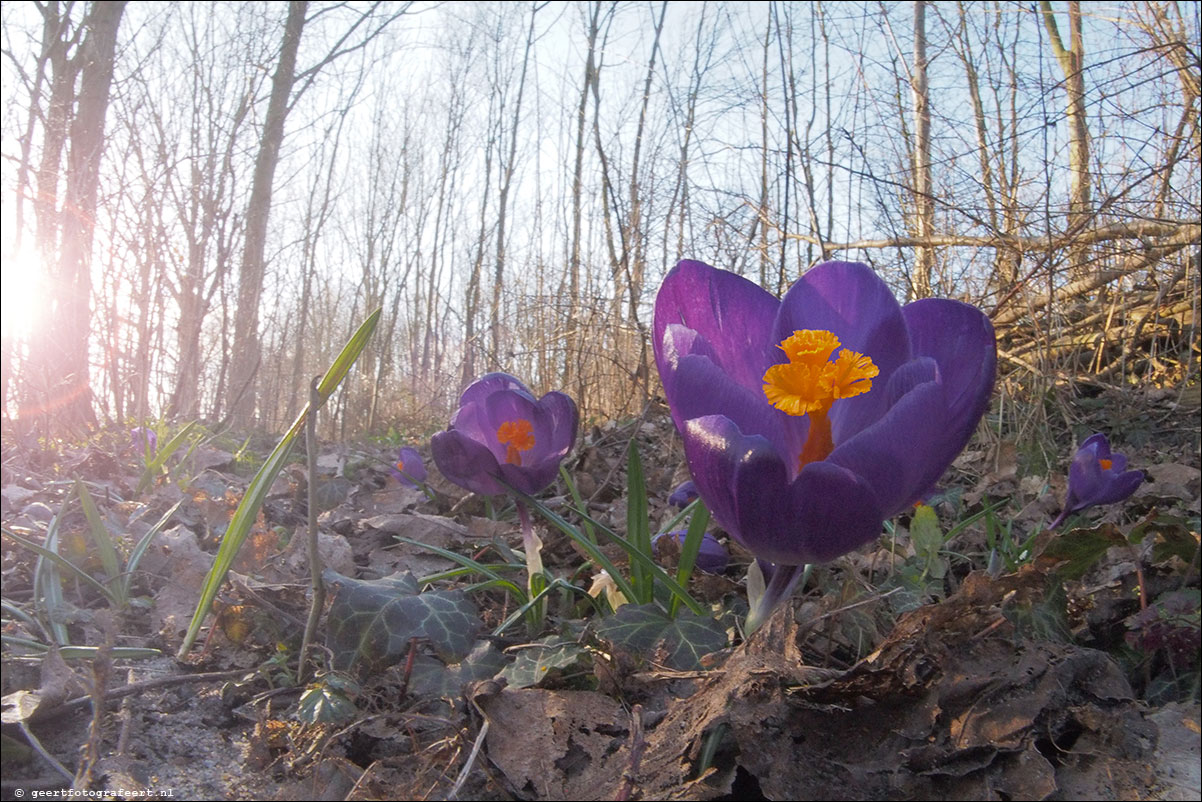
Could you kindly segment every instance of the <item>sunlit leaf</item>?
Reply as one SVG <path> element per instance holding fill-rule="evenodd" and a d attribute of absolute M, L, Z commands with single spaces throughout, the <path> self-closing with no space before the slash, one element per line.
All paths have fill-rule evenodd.
<path fill-rule="evenodd" d="M 566 668 L 580 662 L 582 658 L 588 656 L 588 651 L 574 641 L 564 641 L 559 635 L 551 635 L 521 649 L 513 663 L 500 672 L 500 676 L 506 679 L 510 687 L 520 688 L 531 687 L 539 684 L 555 669 Z"/>
<path fill-rule="evenodd" d="M 341 689 L 322 683 L 303 692 L 299 700 L 296 712 L 297 719 L 306 724 L 317 724 L 321 723 L 338 724 L 353 720 L 358 712 L 355 705 Z"/>
<path fill-rule="evenodd" d="M 627 604 L 598 624 L 597 635 L 617 647 L 661 661 L 670 668 L 688 670 L 701 668 L 701 657 L 726 647 L 727 639 L 725 629 L 715 620 L 684 610 L 678 612 L 675 618 L 669 618 L 665 612 L 656 605 L 639 605 Z"/>

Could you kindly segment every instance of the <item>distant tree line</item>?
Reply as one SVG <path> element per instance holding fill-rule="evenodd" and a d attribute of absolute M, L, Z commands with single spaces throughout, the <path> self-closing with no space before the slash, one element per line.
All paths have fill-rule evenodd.
<path fill-rule="evenodd" d="M 1004 375 L 1045 382 L 1086 374 L 1102 381 L 1182 381 L 1197 373 L 1200 213 L 1199 5 L 1141 1 L 1097 9 L 1084 3 L 941 3 L 319 2 L 198 4 L 43 1 L 3 5 L 3 252 L 6 295 L 21 291 L 24 271 L 42 276 L 41 290 L 22 298 L 36 323 L 3 335 L 4 417 L 30 431 L 80 433 L 98 421 L 174 417 L 279 429 L 305 404 L 308 385 L 369 311 L 384 308 L 380 329 L 337 401 L 339 435 L 426 426 L 444 416 L 463 385 L 496 368 L 574 395 L 586 417 L 637 413 L 658 390 L 648 337 L 651 302 L 661 277 L 681 257 L 737 270 L 776 292 L 820 260 L 845 259 L 871 262 L 904 298 L 951 295 L 984 307 L 999 330 Z"/>

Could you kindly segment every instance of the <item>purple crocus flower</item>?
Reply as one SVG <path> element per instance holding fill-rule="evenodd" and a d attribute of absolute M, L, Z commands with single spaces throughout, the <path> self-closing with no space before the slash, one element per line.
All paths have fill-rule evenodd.
<path fill-rule="evenodd" d="M 432 436 L 431 449 L 435 463 L 446 478 L 465 489 L 482 494 L 501 494 L 507 489 L 500 481 L 515 489 L 533 496 L 554 482 L 560 463 L 575 443 L 578 423 L 577 408 L 571 398 L 560 392 L 550 392 L 537 400 L 518 379 L 503 373 L 491 373 L 477 380 L 465 390 L 448 429 Z"/>
<path fill-rule="evenodd" d="M 1127 459 L 1124 455 L 1112 452 L 1107 438 L 1104 434 L 1096 433 L 1085 440 L 1077 451 L 1069 470 L 1068 490 L 1063 511 L 1049 528 L 1056 528 L 1070 515 L 1084 510 L 1091 506 L 1116 503 L 1132 495 L 1145 478 L 1143 472 L 1136 470 L 1126 471 Z"/>
<path fill-rule="evenodd" d="M 389 468 L 390 472 L 397 481 L 404 486 L 416 488 L 419 483 L 423 483 L 427 480 L 428 476 L 424 463 L 418 451 L 411 447 L 404 447 L 399 450 L 397 461 Z"/>
<path fill-rule="evenodd" d="M 929 491 L 969 439 L 988 404 L 996 369 L 996 346 L 992 326 L 981 310 L 953 300 L 923 299 L 901 307 L 883 281 L 863 263 L 830 262 L 811 269 L 780 299 L 740 276 L 693 261 L 681 261 L 665 279 L 656 300 L 653 338 L 656 360 L 674 422 L 681 433 L 692 478 L 716 521 L 759 559 L 776 564 L 763 597 L 754 607 L 746 628 L 754 630 L 778 602 L 788 597 L 807 563 L 828 561 L 878 538 L 884 520 L 911 505 Z"/>
<path fill-rule="evenodd" d="M 151 429 L 143 427 L 136 427 L 130 431 L 132 447 L 142 454 L 153 458 L 157 451 L 157 434 Z"/>
<path fill-rule="evenodd" d="M 686 507 L 695 499 L 699 496 L 695 483 L 689 479 L 677 486 L 669 496 L 668 501 L 671 505 L 682 509 Z"/>
<path fill-rule="evenodd" d="M 728 565 L 729 555 L 726 549 L 713 534 L 707 532 L 703 536 L 695 562 L 695 567 L 705 572 L 717 574 L 722 573 Z M 657 534 L 652 540 L 653 549 L 658 553 L 658 544 L 660 540 L 666 537 L 674 538 L 681 547 L 684 543 L 687 535 L 687 529 Z"/>

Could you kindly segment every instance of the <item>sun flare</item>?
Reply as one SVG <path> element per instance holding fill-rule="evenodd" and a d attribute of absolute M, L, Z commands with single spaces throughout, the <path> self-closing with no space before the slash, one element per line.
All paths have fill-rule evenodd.
<path fill-rule="evenodd" d="M 5 338 L 11 337 L 21 339 L 28 337 L 37 323 L 41 306 L 39 297 L 43 289 L 43 268 L 38 256 L 23 251 L 15 257 L 5 260 L 0 271 L 0 327 Z"/>

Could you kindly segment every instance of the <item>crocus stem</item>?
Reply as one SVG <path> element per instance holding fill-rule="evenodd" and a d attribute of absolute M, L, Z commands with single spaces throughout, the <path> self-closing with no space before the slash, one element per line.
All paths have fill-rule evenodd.
<path fill-rule="evenodd" d="M 744 623 L 744 634 L 749 637 L 765 622 L 777 606 L 788 599 L 801 581 L 809 575 L 812 566 L 808 565 L 790 566 L 776 565 L 763 594 L 750 612 Z"/>
<path fill-rule="evenodd" d="M 523 502 L 517 500 L 516 505 L 523 536 L 523 548 L 525 553 L 528 576 L 528 587 L 531 600 L 546 586 L 541 556 L 542 541 L 535 533 L 529 513 Z M 537 626 L 541 627 L 545 614 L 545 599 L 532 609 L 530 621 L 533 627 L 537 618 Z"/>

